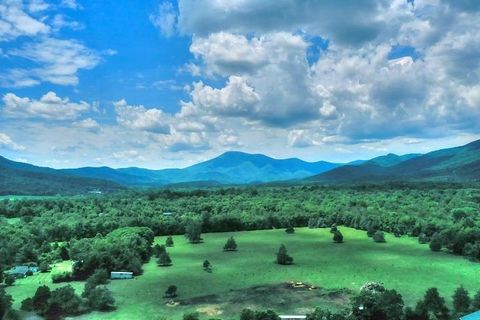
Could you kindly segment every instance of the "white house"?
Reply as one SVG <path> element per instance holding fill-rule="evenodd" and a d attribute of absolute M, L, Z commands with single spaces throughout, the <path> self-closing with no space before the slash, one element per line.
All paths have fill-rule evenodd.
<path fill-rule="evenodd" d="M 113 271 L 111 273 L 111 279 L 132 279 L 133 277 L 133 272 Z"/>

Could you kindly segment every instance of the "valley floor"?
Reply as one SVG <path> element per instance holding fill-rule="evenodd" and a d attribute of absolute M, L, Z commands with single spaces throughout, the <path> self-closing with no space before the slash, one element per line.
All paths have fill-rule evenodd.
<path fill-rule="evenodd" d="M 116 280 L 107 285 L 117 301 L 117 311 L 106 313 L 93 313 L 82 316 L 77 319 L 180 319 L 184 313 L 199 312 L 203 318 L 238 319 L 239 312 L 245 307 L 264 309 L 272 308 L 279 313 L 305 313 L 317 306 L 333 309 L 339 309 L 346 305 L 351 293 L 356 292 L 366 281 L 382 281 L 387 288 L 395 289 L 401 293 L 407 305 L 414 305 L 429 287 L 436 287 L 449 303 L 454 290 L 462 284 L 472 293 L 480 288 L 480 264 L 442 252 L 431 252 L 427 245 L 418 244 L 417 238 L 386 236 L 387 243 L 374 243 L 364 232 L 348 228 L 341 228 L 346 243 L 334 244 L 329 229 L 316 229 L 298 228 L 294 234 L 286 234 L 283 229 L 229 233 L 203 234 L 204 244 L 189 244 L 183 236 L 174 236 L 175 247 L 167 248 L 173 262 L 172 267 L 158 267 L 154 258 L 144 266 L 144 274 L 131 280 Z M 19 308 L 22 299 L 33 295 L 43 275 L 37 275 L 19 281 L 7 291 L 15 298 L 15 307 Z M 283 242 L 296 263 L 290 266 L 281 266 L 274 263 L 276 251 Z M 177 285 L 179 294 L 175 306 L 168 306 L 163 294 L 169 285 Z M 239 250 L 235 252 L 223 252 L 222 247 L 231 234 L 235 237 Z M 315 286 L 313 290 L 306 288 L 292 288 L 289 283 L 298 281 Z M 202 263 L 207 258 L 213 266 L 213 273 L 203 271 Z M 73 286 L 80 292 L 83 288 L 83 283 L 73 282 Z M 165 237 L 156 237 L 156 243 L 165 243 Z"/>

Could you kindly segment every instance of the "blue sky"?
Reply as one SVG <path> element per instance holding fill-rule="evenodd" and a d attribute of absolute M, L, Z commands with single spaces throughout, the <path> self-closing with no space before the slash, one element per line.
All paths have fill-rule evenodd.
<path fill-rule="evenodd" d="M 306 1 L 168 1 L 5 0 L 0 3 L 0 154 L 12 159 L 56 167 L 97 166 L 140 166 L 155 168 L 186 166 L 230 150 L 263 153 L 279 158 L 298 157 L 308 160 L 350 161 L 389 153 L 425 152 L 438 148 L 458 145 L 479 138 L 480 100 L 480 37 L 477 30 L 480 19 L 480 8 L 475 1 L 424 0 Z"/>

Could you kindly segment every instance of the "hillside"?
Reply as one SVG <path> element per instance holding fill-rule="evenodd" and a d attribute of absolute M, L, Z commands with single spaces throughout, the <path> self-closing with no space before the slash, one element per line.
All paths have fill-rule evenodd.
<path fill-rule="evenodd" d="M 84 194 L 96 189 L 106 192 L 121 190 L 123 187 L 113 182 L 97 179 L 81 177 L 69 175 L 58 170 L 12 161 L 0 156 L 0 195 L 51 195 L 60 194 L 65 195 L 80 194 Z"/>
<path fill-rule="evenodd" d="M 307 179 L 308 181 L 329 182 L 335 183 L 358 182 L 384 181 L 395 180 L 428 180 L 451 181 L 480 181 L 480 139 L 466 145 L 458 147 L 438 150 L 422 155 L 413 157 L 409 159 L 393 165 L 385 166 L 383 161 L 374 161 L 375 159 L 356 166 L 348 165 L 312 177 Z"/>

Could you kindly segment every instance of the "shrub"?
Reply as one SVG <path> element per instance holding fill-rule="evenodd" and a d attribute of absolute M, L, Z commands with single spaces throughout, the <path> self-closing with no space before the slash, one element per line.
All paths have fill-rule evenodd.
<path fill-rule="evenodd" d="M 51 276 L 53 284 L 54 283 L 69 282 L 73 280 L 72 272 L 61 272 L 63 273 L 53 274 L 52 277 Z"/>
<path fill-rule="evenodd" d="M 384 232 L 380 231 L 376 231 L 374 235 L 373 234 L 373 238 L 374 242 L 381 243 L 382 243 L 386 242 Z"/>

